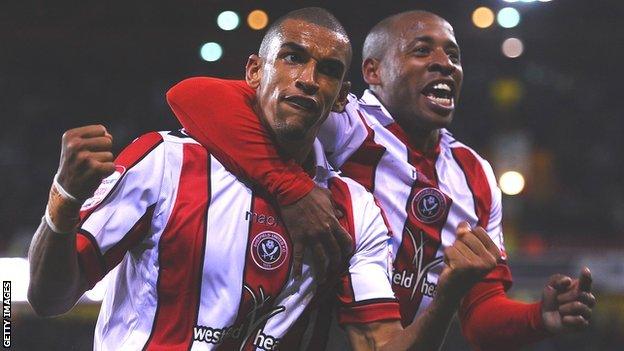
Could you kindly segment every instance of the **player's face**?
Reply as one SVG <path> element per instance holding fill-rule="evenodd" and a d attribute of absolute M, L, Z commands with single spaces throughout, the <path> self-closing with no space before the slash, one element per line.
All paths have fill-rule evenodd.
<path fill-rule="evenodd" d="M 400 118 L 411 127 L 423 130 L 431 130 L 449 126 L 459 97 L 463 74 L 460 58 L 460 51 L 450 24 L 439 17 L 422 15 L 415 18 L 404 18 L 396 25 L 393 35 L 396 39 L 395 43 L 380 61 L 380 70 L 382 83 L 379 88 L 379 96 L 393 116 Z"/>
<path fill-rule="evenodd" d="M 266 122 L 280 140 L 297 141 L 314 137 L 320 125 L 327 117 L 339 94 L 344 87 L 343 80 L 347 65 L 350 50 L 348 38 L 329 29 L 300 20 L 286 20 L 282 25 L 281 34 L 274 37 L 267 54 L 257 63 L 262 67 L 256 67 L 258 76 L 255 81 L 253 77 L 254 69 L 251 58 L 247 68 L 247 78 L 250 85 L 257 90 L 258 105 Z"/>

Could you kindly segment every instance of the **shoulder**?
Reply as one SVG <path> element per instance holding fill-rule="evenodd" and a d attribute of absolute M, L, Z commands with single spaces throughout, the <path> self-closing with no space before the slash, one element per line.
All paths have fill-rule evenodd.
<path fill-rule="evenodd" d="M 213 99 L 224 94 L 233 93 L 242 94 L 249 97 L 253 96 L 254 92 L 243 80 L 231 80 L 212 77 L 192 77 L 183 80 L 170 88 L 166 95 L 167 101 L 171 104 L 178 104 L 192 99 L 212 97 Z"/>
<path fill-rule="evenodd" d="M 476 151 L 462 142 L 456 139 L 450 132 L 445 129 L 442 129 L 441 134 L 441 140 L 440 144 L 443 151 L 449 153 L 458 164 L 475 167 L 480 167 L 487 171 L 491 171 L 492 168 L 489 162 Z"/>

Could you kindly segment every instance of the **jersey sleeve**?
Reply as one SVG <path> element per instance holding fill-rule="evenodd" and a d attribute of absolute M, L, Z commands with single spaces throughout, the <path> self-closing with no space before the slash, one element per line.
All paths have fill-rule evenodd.
<path fill-rule="evenodd" d="M 326 154 L 331 164 L 338 169 L 346 162 L 349 157 L 355 153 L 367 137 L 368 133 L 358 109 L 359 105 L 354 94 L 349 94 L 347 104 L 343 113 L 338 113 L 332 112 L 321 127 L 319 132 L 318 137 L 322 144 Z"/>
<path fill-rule="evenodd" d="M 76 238 L 76 247 L 80 266 L 87 279 L 91 288 L 111 270 L 120 263 L 127 251 L 131 249 L 146 238 L 150 232 L 152 216 L 159 196 L 163 178 L 164 154 L 164 146 L 162 137 L 159 133 L 153 132 L 141 136 L 123 150 L 115 161 L 116 172 L 103 180 L 93 196 L 84 203 L 80 211 L 81 221 Z"/>
<path fill-rule="evenodd" d="M 337 290 L 337 298 L 338 302 L 337 317 L 338 321 L 341 325 L 358 323 L 367 323 L 385 320 L 400 320 L 399 306 L 391 287 L 390 278 L 392 266 L 392 255 L 388 231 L 379 208 L 373 200 L 373 196 L 362 187 L 348 179 L 332 181 L 331 191 L 338 206 L 352 207 L 343 209 L 347 218 L 342 220 L 344 226 L 354 237 L 355 251 L 349 262 L 349 269 L 342 277 Z"/>
<path fill-rule="evenodd" d="M 287 205 L 297 201 L 309 193 L 314 186 L 314 182 L 294 160 L 282 157 L 278 152 L 269 134 L 262 126 L 251 105 L 255 98 L 255 92 L 243 81 L 226 80 L 207 77 L 196 77 L 184 80 L 170 89 L 167 94 L 167 100 L 173 112 L 187 132 L 211 152 L 226 168 L 237 176 L 250 180 L 260 185 L 276 198 L 281 205 Z"/>
<path fill-rule="evenodd" d="M 491 201 L 490 211 L 488 225 L 484 228 L 491 238 L 501 251 L 502 262 L 499 263 L 495 269 L 486 276 L 486 279 L 501 281 L 508 290 L 511 286 L 512 282 L 512 277 L 511 272 L 507 264 L 507 257 L 504 244 L 504 240 L 502 226 L 502 194 L 500 189 L 497 185 L 496 179 L 490 163 L 482 159 L 483 170 L 490 188 L 492 200 Z"/>

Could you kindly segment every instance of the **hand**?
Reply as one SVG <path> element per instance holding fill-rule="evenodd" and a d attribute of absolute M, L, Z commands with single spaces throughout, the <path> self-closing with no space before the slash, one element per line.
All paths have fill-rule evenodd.
<path fill-rule="evenodd" d="M 301 277 L 304 250 L 307 247 L 312 249 L 314 261 L 319 281 L 324 282 L 328 273 L 328 268 L 333 271 L 343 268 L 344 263 L 353 251 L 353 242 L 350 236 L 342 227 L 337 218 L 344 216 L 333 204 L 330 191 L 319 187 L 314 187 L 312 191 L 304 197 L 292 204 L 281 208 L 282 219 L 293 241 L 293 272 L 295 277 Z"/>
<path fill-rule="evenodd" d="M 91 197 L 103 179 L 113 173 L 115 169 L 113 161 L 112 146 L 112 137 L 107 131 L 105 127 L 100 125 L 90 125 L 69 130 L 64 133 L 62 139 L 62 146 L 59 169 L 58 170 L 58 182 L 66 191 L 81 201 Z"/>
<path fill-rule="evenodd" d="M 592 308 L 596 305 L 596 300 L 594 296 L 591 292 L 592 279 L 590 270 L 585 266 L 582 270 L 578 279 L 571 279 L 570 277 L 559 274 L 551 276 L 548 283 L 544 289 L 542 300 L 542 316 L 546 330 L 553 334 L 558 334 L 564 332 L 580 331 L 588 327 L 592 312 Z"/>
<path fill-rule="evenodd" d="M 446 266 L 440 276 L 438 284 L 438 295 L 443 295 L 443 297 L 450 297 L 457 302 L 478 282 L 482 280 L 487 274 L 495 268 L 498 261 L 501 257 L 501 252 L 482 227 L 477 227 L 472 230 L 467 222 L 461 222 L 457 228 L 456 235 L 457 237 L 455 242 L 445 250 L 444 255 Z"/>

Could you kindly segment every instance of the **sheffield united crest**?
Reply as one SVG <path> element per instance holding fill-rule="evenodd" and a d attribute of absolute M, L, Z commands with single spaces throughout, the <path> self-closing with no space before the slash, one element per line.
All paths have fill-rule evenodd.
<path fill-rule="evenodd" d="M 443 193 L 436 188 L 429 187 L 421 190 L 412 198 L 411 206 L 412 214 L 419 220 L 424 223 L 433 223 L 441 219 L 445 214 L 447 207 L 446 199 Z"/>
<path fill-rule="evenodd" d="M 251 255 L 255 263 L 260 267 L 267 270 L 273 270 L 281 266 L 286 261 L 288 254 L 288 247 L 285 239 L 278 233 L 271 231 L 264 231 L 257 235 L 252 242 L 251 247 Z"/>

